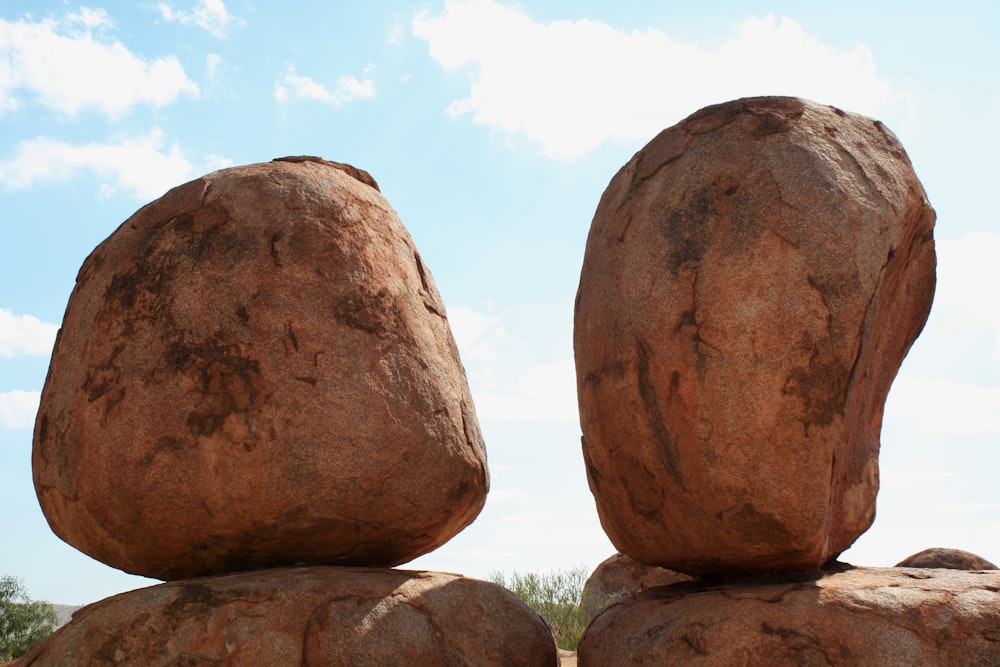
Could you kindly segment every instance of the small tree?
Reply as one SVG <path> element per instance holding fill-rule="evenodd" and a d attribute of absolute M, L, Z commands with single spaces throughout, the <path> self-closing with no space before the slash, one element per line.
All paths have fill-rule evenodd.
<path fill-rule="evenodd" d="M 0 578 L 0 662 L 19 657 L 28 651 L 36 642 L 52 633 L 58 625 L 57 614 L 52 605 L 46 602 L 30 600 L 22 581 L 12 576 L 6 575 Z"/>
<path fill-rule="evenodd" d="M 534 610 L 545 620 L 553 634 L 559 647 L 566 650 L 576 650 L 578 643 L 591 619 L 588 609 L 600 609 L 601 605 L 586 605 L 583 590 L 589 573 L 583 566 L 566 571 L 557 571 L 545 574 L 514 572 L 508 579 L 503 573 L 495 572 L 490 575 L 489 579 L 509 590 Z"/>

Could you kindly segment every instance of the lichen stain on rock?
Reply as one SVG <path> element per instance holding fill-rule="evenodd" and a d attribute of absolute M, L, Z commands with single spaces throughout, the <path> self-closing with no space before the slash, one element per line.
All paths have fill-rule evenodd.
<path fill-rule="evenodd" d="M 180 375 L 188 375 L 199 389 L 198 409 L 190 411 L 186 423 L 194 435 L 209 436 L 218 431 L 228 417 L 260 410 L 264 407 L 269 391 L 273 390 L 262 376 L 259 362 L 243 353 L 240 345 L 225 342 L 220 338 L 205 339 L 196 343 L 177 341 L 167 346 L 165 360 L 171 370 Z"/>

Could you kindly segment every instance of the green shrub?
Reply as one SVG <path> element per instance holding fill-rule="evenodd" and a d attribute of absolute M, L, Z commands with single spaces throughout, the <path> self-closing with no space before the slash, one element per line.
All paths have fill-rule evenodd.
<path fill-rule="evenodd" d="M 500 572 L 491 573 L 489 579 L 510 591 L 540 615 L 549 626 L 560 648 L 567 650 L 576 650 L 578 643 L 591 619 L 588 609 L 600 609 L 602 605 L 585 604 L 583 588 L 588 576 L 587 570 L 582 566 L 566 571 L 556 571 L 545 574 L 514 572 L 509 578 Z"/>
<path fill-rule="evenodd" d="M 22 581 L 12 576 L 2 576 L 0 580 L 0 662 L 19 657 L 28 651 L 36 642 L 52 633 L 56 629 L 58 622 L 56 611 L 48 602 L 30 600 Z"/>

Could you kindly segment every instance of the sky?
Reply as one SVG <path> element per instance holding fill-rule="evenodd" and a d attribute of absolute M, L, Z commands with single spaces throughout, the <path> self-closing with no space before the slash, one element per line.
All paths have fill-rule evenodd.
<path fill-rule="evenodd" d="M 1000 147 L 1000 4 L 990 1 L 810 3 L 754 0 L 690 2 L 481 0 L 275 3 L 256 0 L 93 1 L 4 0 L 0 12 L 0 571 L 22 578 L 33 598 L 78 605 L 153 583 L 96 562 L 54 537 L 37 505 L 30 470 L 32 428 L 53 342 L 78 270 L 88 253 L 139 207 L 184 182 L 216 169 L 306 153 L 369 170 L 413 237 L 445 300 L 486 440 L 493 485 L 484 510 L 471 526 L 437 550 L 404 566 L 486 577 L 495 572 L 592 568 L 615 551 L 599 524 L 582 463 L 572 350 L 572 311 L 587 233 L 598 200 L 615 172 L 660 131 L 704 106 L 745 96 L 771 94 L 800 96 L 880 119 L 900 137 L 937 213 L 938 289 L 928 323 L 906 359 L 888 398 L 882 432 L 881 481 L 875 524 L 840 559 L 859 565 L 888 566 L 928 546 L 962 548 L 1000 564 L 1000 298 L 1000 218 L 994 196 Z"/>

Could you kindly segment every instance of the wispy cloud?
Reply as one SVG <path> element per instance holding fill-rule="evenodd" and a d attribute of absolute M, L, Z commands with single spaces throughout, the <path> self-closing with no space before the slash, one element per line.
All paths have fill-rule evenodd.
<path fill-rule="evenodd" d="M 993 340 L 992 356 L 1000 360 L 1000 310 L 997 306 L 997 289 L 1000 284 L 1000 265 L 996 261 L 1000 253 L 1000 233 L 984 231 L 967 234 L 958 239 L 945 239 L 936 242 L 938 261 L 938 281 L 933 318 L 945 321 L 952 330 L 979 327 L 986 328 Z"/>
<path fill-rule="evenodd" d="M 406 35 L 405 28 L 397 20 L 393 25 L 388 36 L 387 41 L 388 44 L 393 45 L 399 44 L 406 40 Z"/>
<path fill-rule="evenodd" d="M 164 21 L 171 21 L 180 23 L 184 25 L 192 25 L 206 30 L 217 37 L 224 38 L 232 26 L 241 22 L 229 13 L 222 0 L 199 0 L 191 10 L 182 10 L 176 9 L 166 2 L 159 2 L 156 7 Z"/>
<path fill-rule="evenodd" d="M 466 368 L 479 419 L 486 421 L 576 422 L 578 418 L 574 364 L 572 360 L 547 361 L 530 365 L 521 365 L 514 354 L 522 340 L 507 333 L 500 315 L 493 304 L 488 304 L 485 313 L 465 306 L 448 307 L 448 320 Z"/>
<path fill-rule="evenodd" d="M 12 357 L 20 354 L 41 356 L 50 354 L 58 331 L 58 325 L 42 321 L 31 315 L 16 315 L 11 311 L 0 307 L 0 357 Z"/>
<path fill-rule="evenodd" d="M 1000 266 L 995 261 L 1000 251 L 1000 234 L 982 231 L 936 242 L 938 282 L 933 305 L 927 324 L 904 363 L 888 397 L 885 408 L 885 418 L 912 424 L 913 437 L 934 441 L 943 437 L 990 438 L 1000 435 L 1000 315 L 996 306 L 996 289 L 1000 282 Z"/>
<path fill-rule="evenodd" d="M 199 95 L 198 86 L 188 78 L 178 59 L 171 55 L 147 61 L 134 54 L 120 42 L 107 36 L 113 25 L 105 10 L 83 9 L 59 19 L 0 21 L 0 112 L 16 109 L 27 103 L 34 103 L 68 115 L 91 109 L 113 117 L 121 117 L 139 103 L 161 108 L 184 94 Z"/>
<path fill-rule="evenodd" d="M 496 358 L 496 343 L 506 338 L 506 333 L 498 316 L 494 314 L 485 314 L 464 306 L 456 306 L 448 309 L 448 319 L 452 332 L 464 361 L 487 361 Z"/>
<path fill-rule="evenodd" d="M 176 142 L 166 148 L 164 133 L 156 127 L 148 135 L 122 139 L 115 143 L 72 144 L 45 136 L 18 142 L 11 157 L 0 162 L 0 185 L 9 191 L 25 189 L 39 183 L 55 183 L 67 181 L 81 172 L 91 172 L 106 180 L 102 185 L 102 193 L 108 195 L 120 190 L 137 199 L 146 200 L 159 196 L 169 188 L 184 182 L 195 176 L 197 169 L 185 156 Z M 212 156 L 200 168 L 207 170 L 228 166 L 232 161 Z"/>
<path fill-rule="evenodd" d="M 511 135 L 525 136 L 551 158 L 566 160 L 578 158 L 607 141 L 632 142 L 649 138 L 702 106 L 748 95 L 778 94 L 799 96 L 876 116 L 893 99 L 893 89 L 877 75 L 871 51 L 861 44 L 843 51 L 826 46 L 790 18 L 750 17 L 738 26 L 737 35 L 712 49 L 674 38 L 657 29 L 626 32 L 596 20 L 537 22 L 520 9 L 489 0 L 449 0 L 438 17 L 422 10 L 412 21 L 414 35 L 428 42 L 431 57 L 445 68 L 469 71 L 469 95 L 452 102 L 447 112 L 454 117 L 470 114 L 474 122 Z"/>
<path fill-rule="evenodd" d="M 0 393 L 0 426 L 10 429 L 18 429 L 30 427 L 34 422 L 40 399 L 40 392 L 34 391 L 14 390 Z"/>
<path fill-rule="evenodd" d="M 885 410 L 887 418 L 900 417 L 910 420 L 914 425 L 915 431 L 924 437 L 936 439 L 944 435 L 958 436 L 965 435 L 1000 435 L 1000 386 L 983 386 L 970 383 L 938 378 L 899 378 L 894 384 Z"/>
<path fill-rule="evenodd" d="M 358 79 L 351 76 L 344 76 L 339 78 L 334 87 L 330 88 L 323 84 L 307 76 L 303 76 L 296 73 L 294 66 L 288 64 L 275 86 L 274 97 L 278 102 L 283 103 L 295 99 L 308 99 L 321 102 L 337 107 L 359 98 L 369 98 L 375 96 L 375 89 L 374 82 L 368 78 Z"/>
<path fill-rule="evenodd" d="M 579 418 L 576 388 L 575 366 L 573 360 L 559 360 L 538 365 L 526 369 L 512 392 L 506 393 L 483 391 L 473 393 L 478 417 L 485 421 L 577 422 Z"/>

